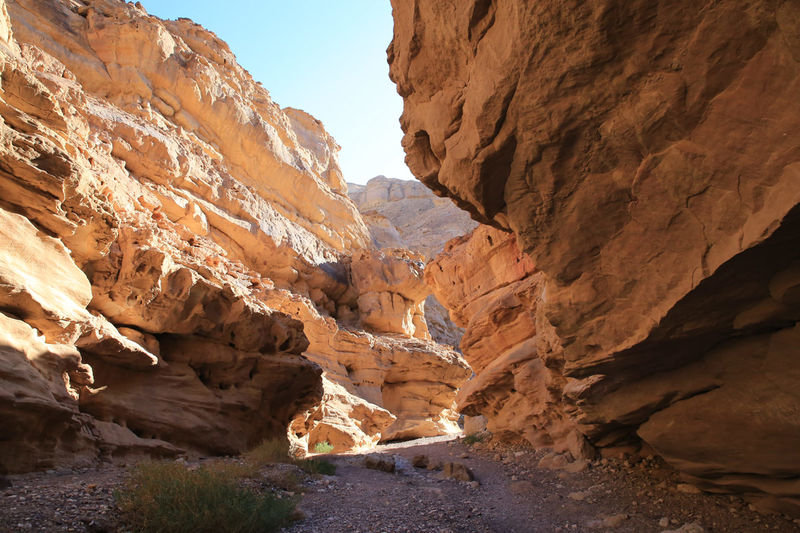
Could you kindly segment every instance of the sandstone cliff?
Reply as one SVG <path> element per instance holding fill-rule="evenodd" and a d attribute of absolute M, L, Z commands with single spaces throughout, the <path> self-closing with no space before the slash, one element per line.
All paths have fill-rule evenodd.
<path fill-rule="evenodd" d="M 378 176 L 369 180 L 366 185 L 348 184 L 348 194 L 362 214 L 377 248 L 406 248 L 423 254 L 427 260 L 434 257 L 441 251 L 448 240 L 466 234 L 477 225 L 465 212 L 457 208 L 450 199 L 436 197 L 429 189 L 419 182 L 387 178 L 383 176 Z"/>
<path fill-rule="evenodd" d="M 299 110 L 281 109 L 239 65 L 224 42 L 187 19 L 164 21 L 147 15 L 140 6 L 113 0 L 17 0 L 0 4 L 0 346 L 0 408 L 5 428 L 0 443 L 0 470 L 21 471 L 100 457 L 113 458 L 135 454 L 236 453 L 268 437 L 288 434 L 301 448 L 326 439 L 340 450 L 373 444 L 380 439 L 454 431 L 453 397 L 470 370 L 457 353 L 429 341 L 419 305 L 425 291 L 421 268 L 410 258 L 389 256 L 371 248 L 369 232 L 348 197 L 337 159 L 338 146 L 319 121 Z M 376 303 L 390 302 L 398 317 L 386 325 L 375 319 Z M 382 285 L 361 271 L 384 267 Z"/>
<path fill-rule="evenodd" d="M 795 103 L 800 90 L 800 9 L 792 1 L 722 2 L 555 2 L 392 2 L 396 33 L 388 51 L 391 75 L 405 101 L 402 123 L 407 160 L 414 174 L 438 194 L 448 196 L 478 220 L 515 235 L 519 250 L 486 229 L 453 246 L 449 257 L 428 268 L 441 300 L 448 301 L 476 342 L 464 349 L 479 375 L 460 395 L 464 407 L 495 417 L 494 426 L 542 445 L 586 456 L 595 447 L 608 449 L 645 443 L 705 489 L 746 491 L 761 503 L 800 510 L 800 421 L 800 377 L 797 370 L 800 269 L 800 143 L 796 140 L 800 119 Z M 504 353 L 480 347 L 479 335 L 490 325 L 499 330 L 509 323 Z M 511 272 L 484 264 L 485 252 L 503 257 Z"/>
<path fill-rule="evenodd" d="M 419 182 L 387 178 L 382 175 L 369 180 L 366 185 L 348 183 L 348 194 L 359 210 L 369 230 L 374 245 L 380 249 L 407 249 L 422 255 L 423 261 L 428 261 L 442 251 L 446 242 L 451 239 L 469 233 L 477 224 L 465 212 L 457 208 L 449 199 L 436 197 L 430 190 Z M 458 347 L 463 331 L 450 320 L 448 312 L 431 294 L 425 299 L 424 313 L 431 338 L 437 342 Z"/>

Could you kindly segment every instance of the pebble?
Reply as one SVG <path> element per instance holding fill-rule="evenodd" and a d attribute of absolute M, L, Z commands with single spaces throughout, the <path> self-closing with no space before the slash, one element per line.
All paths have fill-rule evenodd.
<path fill-rule="evenodd" d="M 679 492 L 689 494 L 698 494 L 702 491 L 693 485 L 688 484 L 684 483 L 681 483 L 676 486 L 676 490 Z"/>
<path fill-rule="evenodd" d="M 12 525 L 18 530 L 31 530 L 52 532 L 61 531 L 110 531 L 115 529 L 105 515 L 115 508 L 113 492 L 121 483 L 122 470 L 116 468 L 106 467 L 101 469 L 84 471 L 82 475 L 90 477 L 92 483 L 85 484 L 72 472 L 59 473 L 57 477 L 46 472 L 44 476 L 35 473 L 13 480 L 13 488 L 6 488 L 4 493 L 0 492 L 0 524 Z M 15 490 L 18 494 L 10 494 L 11 490 Z"/>
<path fill-rule="evenodd" d="M 629 515 L 625 514 L 617 514 L 605 518 L 602 523 L 604 527 L 610 528 L 617 527 L 622 524 L 625 520 L 629 519 Z"/>

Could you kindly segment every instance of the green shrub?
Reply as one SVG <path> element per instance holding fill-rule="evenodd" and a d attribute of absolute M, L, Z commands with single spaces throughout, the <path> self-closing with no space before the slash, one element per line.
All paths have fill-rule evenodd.
<path fill-rule="evenodd" d="M 328 441 L 318 442 L 318 443 L 314 445 L 313 449 L 315 453 L 322 454 L 326 454 L 332 452 L 334 448 Z"/>
<path fill-rule="evenodd" d="M 465 436 L 462 441 L 465 444 L 470 445 L 478 442 L 482 442 L 484 438 L 484 436 L 478 433 L 474 433 Z"/>
<path fill-rule="evenodd" d="M 334 475 L 336 470 L 336 465 L 335 465 L 328 461 L 320 459 L 304 459 L 302 460 L 295 460 L 293 463 L 308 473 L 315 474 Z"/>
<path fill-rule="evenodd" d="M 295 500 L 280 500 L 269 494 L 261 494 L 239 487 L 239 481 L 231 471 L 202 467 L 192 471 L 177 463 L 143 463 L 135 467 L 123 488 L 115 493 L 117 504 L 123 514 L 123 519 L 134 532 L 173 532 L 177 533 L 202 532 L 214 533 L 275 531 L 290 522 L 296 504 Z"/>

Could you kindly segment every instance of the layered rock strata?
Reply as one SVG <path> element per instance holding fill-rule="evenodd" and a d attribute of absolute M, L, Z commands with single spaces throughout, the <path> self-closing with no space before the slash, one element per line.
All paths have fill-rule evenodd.
<path fill-rule="evenodd" d="M 465 212 L 459 209 L 449 199 L 437 197 L 426 187 L 419 182 L 376 176 L 363 185 L 348 183 L 348 193 L 360 212 L 369 230 L 374 246 L 383 250 L 407 249 L 421 255 L 421 260 L 427 262 L 443 250 L 445 243 L 452 238 L 468 234 L 477 224 Z M 424 300 L 424 315 L 431 338 L 438 342 L 458 347 L 463 331 L 452 323 L 447 311 L 432 294 Z"/>
<path fill-rule="evenodd" d="M 397 435 L 425 435 L 454 428 L 453 397 L 470 370 L 457 354 L 403 329 L 387 336 L 361 307 L 353 275 L 352 251 L 372 254 L 368 230 L 348 197 L 337 159 L 338 146 L 319 121 L 299 110 L 280 108 L 238 64 L 226 44 L 188 19 L 165 21 L 147 15 L 140 6 L 117 1 L 19 0 L 0 4 L 0 329 L 0 408 L 5 428 L 0 440 L 0 471 L 21 471 L 101 458 L 124 458 L 134 454 L 173 455 L 187 451 L 205 454 L 237 453 L 269 437 L 289 435 L 300 448 L 327 439 L 346 450 Z M 391 284 L 421 286 L 419 268 L 397 257 Z M 422 333 L 424 320 L 411 312 L 411 323 Z M 379 300 L 385 297 L 380 287 L 368 289 Z"/>
<path fill-rule="evenodd" d="M 437 197 L 420 182 L 388 178 L 384 176 L 376 176 L 363 185 L 348 183 L 348 193 L 360 212 L 369 229 L 375 245 L 378 249 L 405 248 L 422 254 L 427 262 L 441 252 L 446 242 L 453 238 L 466 234 L 477 225 L 465 212 L 461 210 L 449 199 Z"/>
<path fill-rule="evenodd" d="M 393 2 L 395 37 L 388 51 L 391 75 L 406 103 L 401 123 L 409 167 L 438 194 L 448 196 L 477 220 L 513 234 L 535 268 L 538 288 L 527 306 L 534 318 L 523 360 L 538 361 L 525 377 L 506 360 L 506 377 L 485 377 L 488 399 L 470 406 L 491 416 L 525 384 L 529 427 L 494 422 L 538 444 L 590 452 L 574 435 L 604 449 L 644 442 L 707 489 L 745 491 L 764 504 L 800 510 L 800 457 L 796 443 L 800 435 L 796 337 L 799 318 L 800 148 L 796 134 L 800 120 L 794 104 L 800 85 L 797 3 L 786 1 L 730 2 L 514 2 L 477 0 L 468 2 Z M 484 269 L 482 257 L 461 256 L 462 277 L 454 272 L 456 285 L 464 284 Z M 477 379 L 490 370 L 496 355 L 488 351 L 470 360 L 488 363 Z M 468 311 L 465 320 L 485 324 L 486 311 Z M 486 278 L 501 291 L 502 275 Z"/>

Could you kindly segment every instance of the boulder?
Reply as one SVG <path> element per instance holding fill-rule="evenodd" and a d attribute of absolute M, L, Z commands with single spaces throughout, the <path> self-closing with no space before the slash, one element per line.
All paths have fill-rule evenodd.
<path fill-rule="evenodd" d="M 431 461 L 429 457 L 425 455 L 415 455 L 412 459 L 412 465 L 417 468 L 427 468 Z"/>
<path fill-rule="evenodd" d="M 469 482 L 474 480 L 474 475 L 468 467 L 462 463 L 444 462 L 442 469 L 442 474 L 445 478 L 454 479 L 460 481 Z"/>
<path fill-rule="evenodd" d="M 364 466 L 369 469 L 377 470 L 389 473 L 394 473 L 396 468 L 394 457 L 380 454 L 370 454 L 364 457 Z"/>

